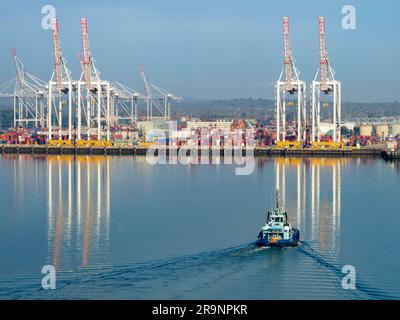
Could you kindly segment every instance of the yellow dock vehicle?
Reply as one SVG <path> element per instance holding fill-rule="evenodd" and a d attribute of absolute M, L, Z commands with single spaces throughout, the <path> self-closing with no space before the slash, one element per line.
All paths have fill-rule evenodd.
<path fill-rule="evenodd" d="M 56 140 L 52 139 L 54 140 L 48 140 L 47 145 L 48 143 L 48 146 L 60 147 L 71 146 L 73 145 L 71 140 Z"/>
<path fill-rule="evenodd" d="M 276 144 L 276 148 L 281 149 L 301 149 L 302 147 L 302 143 L 299 141 L 278 141 Z"/>
<path fill-rule="evenodd" d="M 311 147 L 311 149 L 318 149 L 316 150 L 327 149 L 331 150 L 334 149 L 344 149 L 345 146 L 343 142 L 324 141 L 322 143 L 322 141 L 320 142 L 312 142 Z"/>
<path fill-rule="evenodd" d="M 113 145 L 113 143 L 109 141 L 101 140 L 77 140 L 76 142 L 76 146 L 79 147 L 109 147 Z"/>

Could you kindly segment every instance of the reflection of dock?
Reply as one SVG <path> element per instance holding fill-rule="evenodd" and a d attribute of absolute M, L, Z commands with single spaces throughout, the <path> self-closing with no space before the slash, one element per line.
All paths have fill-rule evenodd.
<path fill-rule="evenodd" d="M 334 245 L 338 244 L 339 237 L 337 236 L 340 232 L 341 210 L 341 171 L 342 159 L 310 159 L 311 171 L 311 237 L 315 237 L 319 229 L 319 234 L 320 244 L 322 248 L 328 248 L 329 244 Z M 327 187 L 321 190 L 321 169 L 322 167 L 326 176 L 324 177 L 327 181 L 331 180 L 331 188 Z M 323 202 L 321 205 L 321 193 L 323 193 Z M 329 184 L 322 184 L 325 186 L 329 186 Z"/>
<path fill-rule="evenodd" d="M 282 207 L 287 210 L 291 212 L 296 212 L 296 216 L 297 222 L 300 222 L 302 218 L 301 215 L 305 213 L 305 206 L 306 200 L 305 196 L 306 182 L 305 168 L 303 162 L 301 158 L 277 158 L 275 162 L 276 166 L 276 187 L 281 195 L 282 203 Z M 288 170 L 291 170 L 294 169 L 296 173 L 296 194 L 297 198 L 296 203 L 296 208 L 292 207 L 291 202 L 286 200 L 287 189 L 286 184 L 287 180 L 286 176 Z"/>
<path fill-rule="evenodd" d="M 338 245 L 340 229 L 341 211 L 341 171 L 342 163 L 347 160 L 339 158 L 274 158 L 275 166 L 276 187 L 279 191 L 282 207 L 288 211 L 293 224 L 298 226 L 304 235 L 303 239 L 308 238 L 314 240 L 318 239 L 322 248 L 328 248 Z"/>
<path fill-rule="evenodd" d="M 110 159 L 101 157 L 71 156 L 48 156 L 48 245 L 52 258 L 52 263 L 56 268 L 66 263 L 61 258 L 68 259 L 73 252 L 81 252 L 80 264 L 84 267 L 89 265 L 90 256 L 95 250 L 95 254 L 105 254 L 108 245 L 109 233 L 110 211 Z"/>

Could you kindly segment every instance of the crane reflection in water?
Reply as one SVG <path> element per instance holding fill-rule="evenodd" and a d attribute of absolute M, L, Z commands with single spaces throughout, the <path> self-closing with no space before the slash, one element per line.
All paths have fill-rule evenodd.
<path fill-rule="evenodd" d="M 333 247 L 339 249 L 341 212 L 341 178 L 342 166 L 346 163 L 347 159 L 341 158 L 293 158 L 289 157 L 285 158 L 278 157 L 276 158 L 259 158 L 259 168 L 262 172 L 264 166 L 263 162 L 269 161 L 273 161 L 275 173 L 275 187 L 279 194 L 280 204 L 288 213 L 293 225 L 298 227 L 301 232 L 301 240 L 319 241 L 320 248 L 324 250 L 328 250 Z"/>
<path fill-rule="evenodd" d="M 96 261 L 99 256 L 107 253 L 109 240 L 110 206 L 110 158 L 101 156 L 49 156 L 47 162 L 48 188 L 48 246 L 52 264 L 57 268 L 68 262 L 72 255 L 76 255 L 75 259 L 80 259 L 80 267 L 89 267 L 91 254 L 96 255 Z M 318 241 L 321 250 L 339 249 L 341 210 L 341 176 L 342 166 L 348 160 L 333 158 L 274 158 L 267 161 L 274 161 L 275 171 L 275 187 L 279 192 L 280 204 L 288 213 L 293 224 L 301 230 L 303 240 Z M 259 158 L 259 165 L 262 171 L 264 159 Z"/>
<path fill-rule="evenodd" d="M 49 156 L 47 161 L 48 199 L 48 245 L 50 261 L 56 268 L 61 267 L 69 261 L 62 261 L 64 257 L 74 258 L 70 256 L 76 253 L 82 267 L 89 267 L 91 255 L 103 255 L 107 253 L 109 238 L 110 208 L 110 158 L 98 156 Z M 63 254 L 64 249 L 69 254 Z"/>

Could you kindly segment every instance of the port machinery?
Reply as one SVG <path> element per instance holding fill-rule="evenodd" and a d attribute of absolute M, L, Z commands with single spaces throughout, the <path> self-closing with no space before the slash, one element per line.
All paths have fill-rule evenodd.
<path fill-rule="evenodd" d="M 117 81 L 110 81 L 102 79 L 95 63 L 89 44 L 88 22 L 86 18 L 81 19 L 82 52 L 78 57 L 82 71 L 79 80 L 73 80 L 65 59 L 61 51 L 58 20 L 54 18 L 51 22 L 52 39 L 54 59 L 54 69 L 48 82 L 42 80 L 27 72 L 21 60 L 17 57 L 16 50 L 11 50 L 16 73 L 16 77 L 0 85 L 0 98 L 12 98 L 14 102 L 14 111 L 13 128 L 32 127 L 41 129 L 41 134 L 45 134 L 49 145 L 72 145 L 72 141 L 76 139 L 76 145 L 109 145 L 111 140 L 111 128 L 124 123 L 135 127 L 138 119 L 138 105 L 143 102 L 147 103 L 147 113 L 146 120 L 150 121 L 154 118 L 153 109 L 160 113 L 160 117 L 166 120 L 170 120 L 171 110 L 170 101 L 181 101 L 182 97 L 176 95 L 151 83 L 144 73 L 144 69 L 139 70 L 145 85 L 146 95 L 142 94 Z M 66 105 L 68 110 L 64 113 Z M 67 121 L 63 118 L 67 116 Z"/>
<path fill-rule="evenodd" d="M 326 28 L 325 17 L 320 16 L 318 19 L 319 45 L 320 65 L 314 79 L 311 84 L 311 108 L 310 112 L 311 126 L 311 148 L 316 149 L 338 149 L 343 148 L 343 144 L 341 140 L 341 82 L 335 79 L 335 72 L 330 63 L 327 51 L 326 38 Z M 290 42 L 289 21 L 289 17 L 283 17 L 282 19 L 284 46 L 284 66 L 276 85 L 276 145 L 278 148 L 293 149 L 300 149 L 307 141 L 307 125 L 306 86 L 305 82 L 299 79 L 299 72 L 295 65 L 291 50 Z M 332 122 L 333 128 L 332 141 L 321 141 L 321 105 L 329 107 L 332 106 Z M 296 141 L 286 141 L 287 127 L 287 106 L 297 106 L 297 137 Z M 295 94 L 298 102 L 290 101 L 287 97 Z M 324 96 L 331 98 L 332 103 L 322 101 Z"/>
<path fill-rule="evenodd" d="M 148 121 L 152 121 L 153 119 L 158 118 L 169 120 L 170 118 L 170 101 L 174 100 L 179 102 L 183 100 L 183 98 L 163 89 L 149 81 L 148 77 L 145 73 L 143 65 L 138 65 L 138 70 L 142 79 L 144 87 L 145 92 L 146 106 L 146 116 Z"/>
<path fill-rule="evenodd" d="M 53 18 L 51 26 L 53 42 L 54 58 L 54 70 L 47 86 L 47 127 L 48 141 L 52 141 L 53 129 L 55 129 L 55 125 L 53 122 L 53 115 L 54 113 L 58 127 L 58 136 L 59 140 L 62 140 L 63 131 L 63 109 L 62 111 L 64 103 L 68 105 L 68 140 L 72 140 L 72 108 L 73 104 L 76 100 L 76 96 L 75 93 L 79 84 L 71 79 L 71 71 L 67 68 L 66 61 L 62 55 L 59 38 L 58 22 L 56 18 Z"/>
<path fill-rule="evenodd" d="M 304 141 L 306 137 L 306 86 L 306 82 L 299 79 L 299 70 L 296 68 L 291 49 L 290 42 L 289 17 L 283 17 L 282 22 L 284 46 L 284 65 L 275 87 L 276 91 L 276 135 L 277 145 L 285 147 L 287 143 L 286 138 L 287 131 L 286 125 L 287 105 L 297 105 L 297 142 L 295 145 L 300 145 L 301 141 Z M 295 103 L 289 101 L 288 96 L 295 95 L 297 102 Z"/>
<path fill-rule="evenodd" d="M 0 98 L 13 98 L 13 124 L 14 128 L 21 127 L 34 127 L 36 128 L 45 126 L 45 104 L 46 98 L 45 85 L 45 81 L 42 80 L 28 72 L 26 70 L 24 65 L 17 55 L 16 49 L 12 47 L 11 52 L 13 62 L 16 72 L 16 76 L 3 84 L 0 85 Z"/>
<path fill-rule="evenodd" d="M 124 123 L 131 124 L 135 123 L 138 119 L 138 103 L 141 101 L 145 101 L 146 97 L 142 94 L 117 81 L 111 82 L 111 95 L 114 97 L 111 101 L 111 115 L 110 119 L 112 127 L 120 123 Z"/>
<path fill-rule="evenodd" d="M 312 146 L 319 148 L 326 147 L 341 147 L 341 82 L 335 79 L 335 72 L 331 65 L 328 57 L 326 39 L 326 26 L 325 17 L 321 16 L 318 19 L 319 43 L 320 66 L 311 85 L 311 138 Z M 332 96 L 332 104 L 327 104 L 332 106 L 332 117 L 333 125 L 332 142 L 321 142 L 321 134 L 320 130 L 321 116 L 321 95 Z"/>
<path fill-rule="evenodd" d="M 110 119 L 111 115 L 110 109 L 111 99 L 111 94 L 110 81 L 103 80 L 100 76 L 100 72 L 95 65 L 95 60 L 92 55 L 89 43 L 88 26 L 86 18 L 81 18 L 82 55 L 80 57 L 80 62 L 82 70 L 78 86 L 77 119 L 77 139 L 82 140 L 82 115 L 85 119 L 87 140 L 91 140 L 95 134 L 97 141 L 102 140 L 102 125 L 105 125 L 106 131 L 106 135 L 105 140 L 110 140 L 110 135 L 111 123 Z M 85 106 L 82 102 L 86 102 Z"/>

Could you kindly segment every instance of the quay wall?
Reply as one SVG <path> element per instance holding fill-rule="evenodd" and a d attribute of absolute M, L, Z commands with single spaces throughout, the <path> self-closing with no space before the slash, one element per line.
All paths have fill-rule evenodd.
<path fill-rule="evenodd" d="M 0 153 L 7 154 L 34 154 L 38 155 L 42 154 L 57 155 L 118 155 L 122 156 L 129 155 L 146 155 L 147 148 L 134 146 L 121 146 L 99 147 L 56 146 L 36 145 L 24 145 L 0 145 Z M 365 148 L 355 149 L 327 149 L 323 150 L 319 149 L 281 149 L 265 147 L 256 147 L 254 150 L 254 156 L 267 156 L 318 157 L 381 157 L 389 159 L 400 159 L 399 152 L 390 152 L 380 149 Z M 208 150 L 209 155 L 215 154 L 215 150 L 208 148 L 205 150 L 199 150 L 199 154 Z M 177 148 L 172 149 L 167 149 L 167 156 L 174 150 L 173 154 L 177 154 Z M 222 157 L 225 151 L 222 148 L 219 153 Z M 246 150 L 242 150 L 244 155 Z"/>

